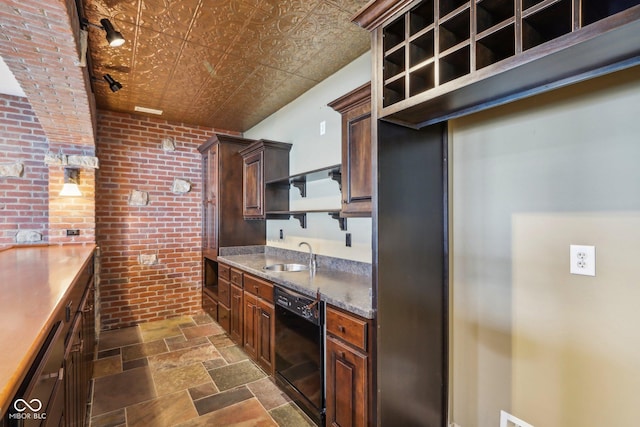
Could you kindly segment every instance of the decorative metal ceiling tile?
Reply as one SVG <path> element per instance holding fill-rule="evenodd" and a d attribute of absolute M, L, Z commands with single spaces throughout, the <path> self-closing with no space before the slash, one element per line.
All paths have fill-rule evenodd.
<path fill-rule="evenodd" d="M 95 24 L 99 24 L 100 19 L 105 18 L 111 19 L 113 24 L 119 30 L 120 23 L 137 24 L 139 19 L 138 12 L 141 0 L 102 0 L 104 1 L 84 0 L 84 11 L 89 21 Z"/>
<path fill-rule="evenodd" d="M 366 4 L 366 0 L 85 0 L 85 9 L 89 19 L 95 22 L 107 16 L 128 41 L 116 50 L 107 46 L 103 32 L 97 29 L 90 30 L 90 48 L 94 74 L 98 77 L 108 72 L 125 87 L 113 94 L 106 84 L 93 84 L 99 108 L 133 112 L 135 105 L 162 109 L 164 119 L 225 129 L 242 131 L 271 114 L 369 49 L 369 34 L 350 22 L 350 16 Z"/>
<path fill-rule="evenodd" d="M 209 1 L 208 3 L 199 9 L 191 30 L 187 37 L 188 41 L 222 51 L 226 51 L 232 44 L 236 38 L 243 30 L 247 22 L 255 11 L 255 8 L 239 0 L 231 0 L 227 1 L 219 0 Z"/>
<path fill-rule="evenodd" d="M 140 0 L 141 4 L 138 25 L 182 39 L 184 39 L 189 31 L 197 11 L 201 7 L 201 3 L 208 3 L 201 0 Z"/>
<path fill-rule="evenodd" d="M 170 105 L 178 100 L 185 99 L 188 103 L 193 103 L 203 89 L 204 85 L 208 83 L 216 74 L 216 67 L 221 66 L 225 54 L 191 43 L 186 43 L 182 51 L 170 80 L 168 83 L 163 96 L 164 103 Z"/>

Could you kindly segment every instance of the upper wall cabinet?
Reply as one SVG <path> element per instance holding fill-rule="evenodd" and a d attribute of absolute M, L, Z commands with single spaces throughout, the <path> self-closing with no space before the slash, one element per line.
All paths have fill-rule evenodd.
<path fill-rule="evenodd" d="M 371 84 L 368 83 L 327 104 L 342 115 L 342 175 L 341 180 L 342 198 L 341 217 L 367 217 L 371 215 L 372 181 L 371 150 Z"/>
<path fill-rule="evenodd" d="M 377 0 L 370 3 L 353 18 L 355 22 L 372 31 L 372 47 L 374 58 L 374 104 L 379 118 L 414 127 L 420 127 L 575 82 L 640 63 L 640 0 L 438 0 L 408 1 Z"/>
<path fill-rule="evenodd" d="M 285 211 L 289 209 L 289 187 L 266 187 L 266 182 L 272 180 L 289 176 L 289 154 L 292 144 L 265 140 L 259 140 L 239 152 L 244 162 L 243 173 L 243 215 L 245 219 L 265 219 L 267 211 L 274 210 L 281 210 Z"/>

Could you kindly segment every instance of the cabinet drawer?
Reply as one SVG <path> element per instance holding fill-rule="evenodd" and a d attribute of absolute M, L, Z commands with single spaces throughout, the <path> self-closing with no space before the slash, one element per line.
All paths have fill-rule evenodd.
<path fill-rule="evenodd" d="M 228 281 L 224 280 L 220 280 L 218 286 L 218 300 L 219 302 L 227 307 L 229 307 L 230 303 L 230 285 Z"/>
<path fill-rule="evenodd" d="M 234 268 L 231 268 L 230 274 L 231 280 L 230 278 L 231 283 L 235 284 L 236 286 L 243 287 L 243 272 Z"/>
<path fill-rule="evenodd" d="M 257 278 L 249 275 L 245 275 L 244 280 L 244 289 L 250 293 L 270 302 L 273 302 L 273 285 L 269 282 Z"/>
<path fill-rule="evenodd" d="M 223 264 L 219 264 L 218 267 L 218 277 L 221 279 L 229 281 L 230 279 L 230 267 Z"/>
<path fill-rule="evenodd" d="M 332 308 L 327 305 L 326 314 L 326 326 L 327 332 L 345 341 L 362 350 L 367 351 L 367 345 L 368 321 Z"/>

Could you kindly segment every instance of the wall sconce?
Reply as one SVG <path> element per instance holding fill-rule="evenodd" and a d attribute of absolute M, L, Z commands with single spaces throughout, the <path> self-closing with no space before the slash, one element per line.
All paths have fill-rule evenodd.
<path fill-rule="evenodd" d="M 64 168 L 64 182 L 63 187 L 59 194 L 61 196 L 73 197 L 82 196 L 78 186 L 79 182 L 80 170 L 76 168 Z"/>
<path fill-rule="evenodd" d="M 106 31 L 106 38 L 108 42 L 111 47 L 119 47 L 125 43 L 125 39 L 121 33 L 116 30 L 108 19 L 104 18 L 100 20 L 101 25 L 94 24 L 90 22 L 85 18 L 82 18 L 81 22 L 83 26 L 92 26 Z"/>

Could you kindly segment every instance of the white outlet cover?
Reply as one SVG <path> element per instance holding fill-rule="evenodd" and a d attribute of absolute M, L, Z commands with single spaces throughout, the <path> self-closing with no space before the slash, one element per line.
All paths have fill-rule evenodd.
<path fill-rule="evenodd" d="M 325 134 L 326 132 L 326 121 L 321 121 L 320 124 L 320 134 L 321 136 Z"/>
<path fill-rule="evenodd" d="M 503 410 L 500 410 L 500 427 L 512 427 L 510 426 L 519 427 L 534 427 L 534 426 L 522 420 Z"/>
<path fill-rule="evenodd" d="M 570 273 L 573 274 L 580 275 L 595 276 L 596 259 L 595 256 L 595 246 L 575 245 L 570 245 Z"/>

